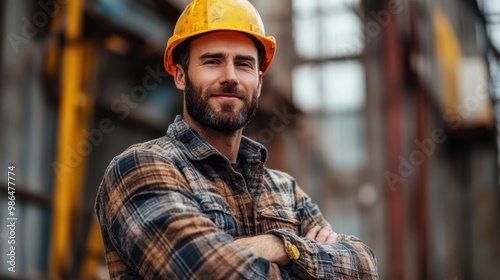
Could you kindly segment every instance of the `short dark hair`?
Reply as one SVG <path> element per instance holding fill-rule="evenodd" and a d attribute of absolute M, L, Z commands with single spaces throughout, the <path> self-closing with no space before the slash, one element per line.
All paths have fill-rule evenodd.
<path fill-rule="evenodd" d="M 173 53 L 173 60 L 174 64 L 180 64 L 184 71 L 185 72 L 187 73 L 190 60 L 190 42 L 195 39 L 194 38 L 190 38 L 182 42 L 177 46 L 174 48 Z"/>
<path fill-rule="evenodd" d="M 244 35 L 246 35 L 253 41 L 257 49 L 258 53 L 258 60 L 259 70 L 261 69 L 262 61 L 265 59 L 266 55 L 266 50 L 262 42 L 255 37 L 247 34 Z"/>
<path fill-rule="evenodd" d="M 190 43 L 197 38 L 206 34 L 201 34 L 187 39 L 174 48 L 173 53 L 173 60 L 174 64 L 180 64 L 186 74 L 189 66 L 190 58 Z M 260 71 L 260 66 L 263 60 L 265 59 L 266 53 L 264 45 L 255 37 L 248 34 L 245 34 L 253 41 L 257 49 L 258 53 L 258 59 L 259 69 Z"/>

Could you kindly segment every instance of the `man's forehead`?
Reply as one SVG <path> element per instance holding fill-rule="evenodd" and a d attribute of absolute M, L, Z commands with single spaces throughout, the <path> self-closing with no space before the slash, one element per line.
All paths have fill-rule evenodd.
<path fill-rule="evenodd" d="M 218 31 L 205 34 L 195 39 L 191 43 L 191 51 L 195 51 L 196 49 L 201 50 L 219 51 L 220 52 L 228 51 L 236 49 L 255 52 L 257 55 L 257 48 L 254 41 L 247 35 L 243 33 L 234 31 Z"/>

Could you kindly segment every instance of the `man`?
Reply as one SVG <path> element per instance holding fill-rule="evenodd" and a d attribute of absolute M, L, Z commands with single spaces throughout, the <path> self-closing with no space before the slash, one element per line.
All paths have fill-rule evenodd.
<path fill-rule="evenodd" d="M 184 93 L 183 119 L 179 115 L 168 129 L 166 136 L 145 143 L 133 145 L 111 162 L 100 186 L 96 202 L 96 211 L 100 222 L 106 250 L 106 259 L 112 279 L 377 279 L 376 258 L 370 249 L 355 237 L 336 234 L 322 216 L 318 208 L 288 174 L 264 168 L 267 152 L 263 146 L 243 136 L 241 131 L 255 113 L 264 75 L 273 60 L 276 45 L 273 37 L 266 37 L 260 16 L 247 0 L 194 0 L 180 16 L 165 53 L 165 69 L 174 76 L 176 87 Z"/>

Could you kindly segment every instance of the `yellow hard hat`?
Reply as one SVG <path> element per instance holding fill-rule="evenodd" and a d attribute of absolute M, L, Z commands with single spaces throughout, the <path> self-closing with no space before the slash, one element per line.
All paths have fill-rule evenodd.
<path fill-rule="evenodd" d="M 167 72 L 174 76 L 175 65 L 173 58 L 173 52 L 176 46 L 191 37 L 202 34 L 215 31 L 236 31 L 248 34 L 260 41 L 264 47 L 265 51 L 265 55 L 262 59 L 260 67 L 263 74 L 267 71 L 274 58 L 276 47 L 276 43 L 273 36 L 265 36 L 264 26 L 258 12 L 248 0 L 193 0 L 185 9 L 179 18 L 174 29 L 173 35 L 168 41 L 164 56 L 164 66 Z"/>

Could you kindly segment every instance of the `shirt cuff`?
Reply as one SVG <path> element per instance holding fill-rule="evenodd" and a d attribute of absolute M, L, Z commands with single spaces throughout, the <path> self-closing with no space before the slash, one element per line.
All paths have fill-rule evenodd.
<path fill-rule="evenodd" d="M 290 260 L 290 262 L 283 268 L 290 273 L 291 278 L 297 277 L 303 279 L 306 275 L 310 274 L 311 266 L 311 255 L 310 257 L 312 251 L 308 244 L 301 238 L 294 234 L 283 230 L 271 230 L 265 233 L 275 235 L 281 239 L 283 243 L 284 249 Z M 310 278 L 309 276 L 304 278 Z"/>

